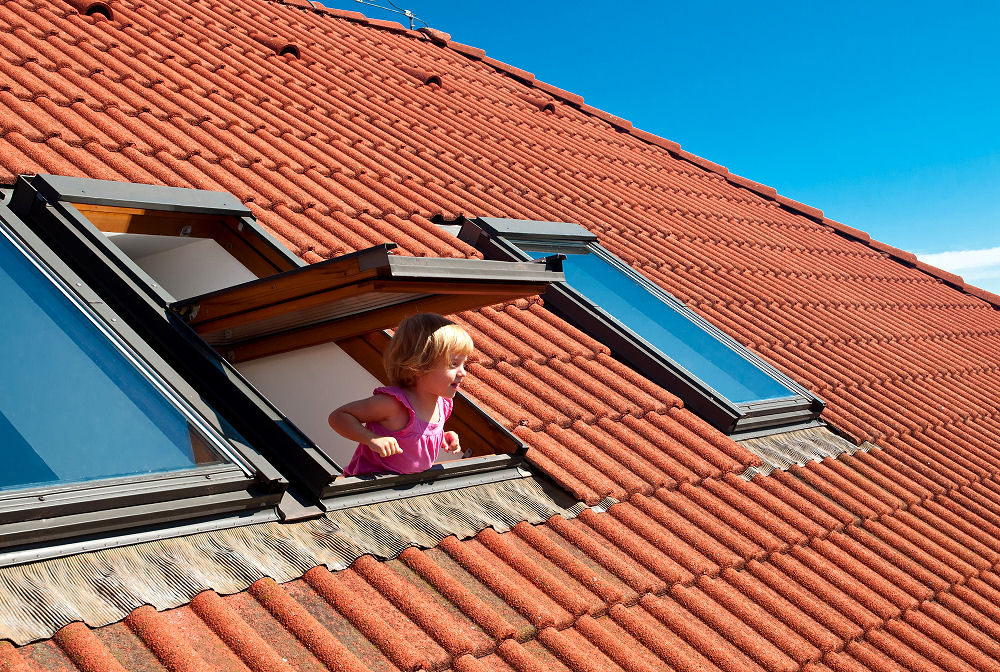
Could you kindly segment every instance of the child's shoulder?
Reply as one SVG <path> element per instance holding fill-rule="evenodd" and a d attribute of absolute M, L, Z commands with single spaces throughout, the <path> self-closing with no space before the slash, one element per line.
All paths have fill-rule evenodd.
<path fill-rule="evenodd" d="M 412 406 L 404 390 L 396 386 L 387 386 L 374 389 L 370 402 L 383 418 L 396 420 L 390 424 L 401 424 L 400 428 L 412 421 L 414 414 Z"/>

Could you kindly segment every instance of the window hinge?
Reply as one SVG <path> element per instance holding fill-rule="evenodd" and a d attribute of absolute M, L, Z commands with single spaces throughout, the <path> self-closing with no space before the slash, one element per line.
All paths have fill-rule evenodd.
<path fill-rule="evenodd" d="M 188 304 L 175 308 L 175 312 L 181 316 L 187 323 L 195 319 L 200 309 L 200 304 L 195 303 L 193 304 Z"/>

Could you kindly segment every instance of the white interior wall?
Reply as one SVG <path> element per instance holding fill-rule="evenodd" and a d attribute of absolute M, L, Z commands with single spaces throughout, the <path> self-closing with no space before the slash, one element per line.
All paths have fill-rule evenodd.
<path fill-rule="evenodd" d="M 213 239 L 193 238 L 139 234 L 109 234 L 107 238 L 176 299 L 181 300 L 253 280 L 257 277 Z"/>
<path fill-rule="evenodd" d="M 329 425 L 327 419 L 331 411 L 343 404 L 369 396 L 381 383 L 335 344 L 329 343 L 253 360 L 236 365 L 239 371 L 298 427 L 329 455 L 343 467 L 349 462 L 357 444 L 340 437 Z"/>

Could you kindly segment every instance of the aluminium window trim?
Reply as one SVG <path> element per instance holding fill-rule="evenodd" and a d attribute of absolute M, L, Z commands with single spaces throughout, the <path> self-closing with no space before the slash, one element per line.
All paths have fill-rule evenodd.
<path fill-rule="evenodd" d="M 597 236 L 579 225 L 561 222 L 543 222 L 480 217 L 472 219 L 462 217 L 461 239 L 480 250 L 487 258 L 524 261 L 533 259 L 520 246 L 559 254 L 586 249 L 678 312 L 730 350 L 792 393 L 785 397 L 747 402 L 733 402 L 635 332 L 623 322 L 565 282 L 552 285 L 543 296 L 546 307 L 609 347 L 616 358 L 682 398 L 685 404 L 715 427 L 728 434 L 759 430 L 773 426 L 788 426 L 811 422 L 818 418 L 824 406 L 822 400 L 631 267 L 600 244 Z"/>
<path fill-rule="evenodd" d="M 678 299 L 664 290 L 605 248 L 598 241 L 589 245 L 593 252 L 620 272 L 639 284 L 655 297 L 674 308 L 697 326 L 721 342 L 793 393 L 787 397 L 775 398 L 742 404 L 734 402 L 735 406 L 762 407 L 776 405 L 784 400 L 799 396 L 809 396 L 810 392 L 752 351 L 738 343 L 737 341 Z M 622 326 L 632 331 L 628 326 L 623 324 Z M 643 338 L 633 331 L 637 338 Z"/>
<path fill-rule="evenodd" d="M 171 366 L 155 353 L 138 346 L 142 343 L 124 320 L 103 301 L 84 279 L 77 275 L 4 204 L 0 203 L 0 233 L 54 288 L 72 301 L 72 310 L 79 310 L 89 322 L 103 328 L 97 334 L 133 362 L 142 363 L 140 374 L 162 391 L 169 391 L 168 400 L 186 421 L 193 423 L 230 462 L 162 472 L 68 483 L 40 484 L 0 491 L 0 554 L 12 545 L 18 546 L 63 537 L 70 528 L 75 535 L 93 529 L 107 530 L 156 524 L 166 520 L 195 519 L 253 508 L 271 507 L 278 503 L 288 483 L 272 468 L 263 468 L 243 453 L 238 437 L 228 436 L 224 427 L 212 425 L 212 410 L 175 386 Z M 120 514 L 123 509 L 132 509 L 136 514 L 127 524 Z M 83 517 L 88 524 L 68 527 L 62 523 Z"/>
<path fill-rule="evenodd" d="M 152 387 L 182 414 L 186 421 L 202 432 L 203 438 L 208 439 L 214 449 L 236 466 L 249 478 L 257 472 L 249 461 L 232 448 L 228 440 L 222 436 L 221 430 L 205 420 L 204 414 L 212 412 L 206 405 L 199 410 L 163 378 L 148 358 L 139 355 L 138 351 L 112 325 L 118 321 L 118 317 L 108 310 L 103 309 L 104 303 L 83 282 L 76 282 L 78 293 L 71 290 L 66 282 L 76 280 L 63 270 L 62 278 L 51 265 L 55 260 L 46 263 L 11 231 L 8 227 L 0 226 L 0 235 L 12 245 L 98 332 Z"/>

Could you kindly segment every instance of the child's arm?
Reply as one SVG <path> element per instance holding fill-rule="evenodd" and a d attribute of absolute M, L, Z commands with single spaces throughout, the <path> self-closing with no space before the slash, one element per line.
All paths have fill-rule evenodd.
<path fill-rule="evenodd" d="M 389 429 L 398 425 L 401 429 L 408 420 L 408 412 L 393 397 L 383 394 L 376 394 L 369 398 L 345 404 L 332 412 L 328 420 L 332 428 L 346 438 L 363 444 L 381 457 L 387 457 L 403 452 L 395 438 L 378 435 L 365 427 L 363 423 L 376 422 Z"/>

